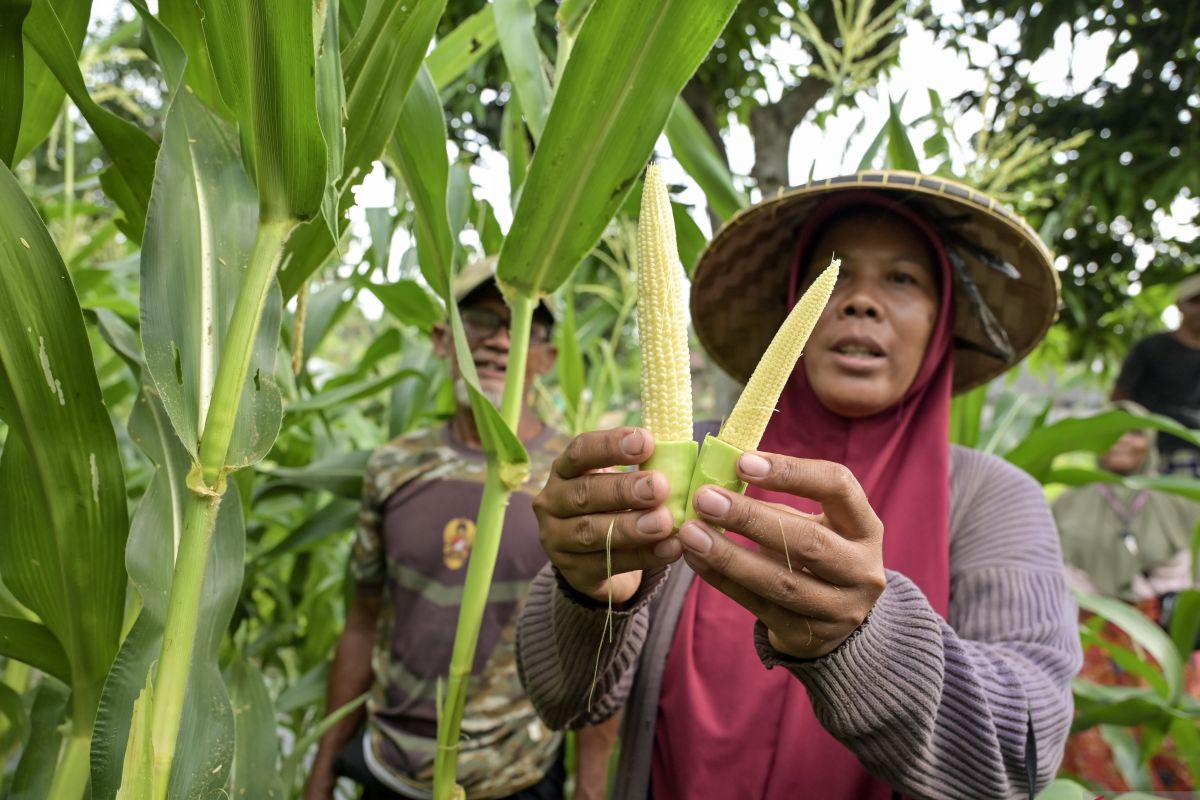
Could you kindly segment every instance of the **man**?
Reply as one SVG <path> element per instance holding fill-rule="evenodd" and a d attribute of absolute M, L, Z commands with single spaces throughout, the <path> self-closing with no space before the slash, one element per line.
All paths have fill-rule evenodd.
<path fill-rule="evenodd" d="M 333 711 L 370 689 L 367 708 L 347 716 L 322 737 L 306 790 L 306 798 L 331 798 L 336 774 L 350 776 L 364 786 L 363 799 L 430 797 L 436 743 L 438 687 L 447 674 L 486 467 L 481 445 L 447 325 L 437 325 L 432 333 L 435 352 L 449 361 L 457 399 L 455 414 L 443 428 L 404 435 L 376 450 L 368 465 L 352 562 L 355 591 L 330 671 L 326 711 Z M 561 799 L 565 775 L 561 735 L 542 725 L 520 686 L 514 652 L 515 624 L 530 581 L 546 562 L 531 505 L 532 496 L 544 484 L 551 463 L 567 440 L 544 424 L 530 408 L 528 390 L 518 432 L 531 458 L 531 477 L 511 498 L 473 670 L 463 721 L 457 779 L 470 798 Z M 482 391 L 498 406 L 508 361 L 510 313 L 494 279 L 494 259 L 467 265 L 454 288 Z M 616 727 L 610 726 L 580 732 L 576 797 L 603 797 L 607 761 Z M 545 305 L 539 305 L 532 323 L 526 382 L 550 369 L 557 355 L 550 338 L 553 319 Z"/>
<path fill-rule="evenodd" d="M 1181 314 L 1181 323 L 1177 330 L 1152 335 L 1137 342 L 1127 356 L 1111 396 L 1114 401 L 1132 400 L 1153 412 L 1167 416 L 1192 429 L 1200 429 L 1200 273 L 1183 280 L 1178 288 L 1176 304 Z M 1180 438 L 1164 432 L 1159 435 L 1159 449 L 1163 457 L 1163 472 L 1200 476 L 1200 449 Z"/>

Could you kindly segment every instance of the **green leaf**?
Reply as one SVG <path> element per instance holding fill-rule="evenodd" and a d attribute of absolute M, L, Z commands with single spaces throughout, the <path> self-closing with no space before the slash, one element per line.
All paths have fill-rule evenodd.
<path fill-rule="evenodd" d="M 0 107 L 7 109 L 19 109 L 23 106 L 24 86 L 24 75 L 22 26 L 32 6 L 32 0 L 1 0 L 0 5 L 0 48 L 0 61 L 11 66 L 0 72 Z M 11 168 L 15 165 L 14 156 L 20 134 L 22 120 L 21 115 L 9 112 L 0 121 L 0 160 Z"/>
<path fill-rule="evenodd" d="M 232 113 L 222 98 L 207 45 L 205 41 L 202 11 L 196 0 L 159 0 L 159 19 L 170 30 L 185 53 L 186 58 L 183 82 L 191 92 L 208 106 L 228 120 L 234 120 Z"/>
<path fill-rule="evenodd" d="M 885 120 L 868 146 L 857 168 L 858 171 L 862 171 L 872 169 L 877 156 L 888 136 L 889 126 L 889 121 Z"/>
<path fill-rule="evenodd" d="M 952 399 L 950 427 L 952 443 L 967 447 L 975 447 L 979 443 L 982 415 L 986 404 L 987 386 L 983 385 Z"/>
<path fill-rule="evenodd" d="M 362 477 L 370 452 L 363 450 L 336 454 L 313 462 L 303 467 L 282 467 L 261 471 L 274 480 L 260 488 L 256 495 L 256 500 L 266 492 L 285 486 L 295 486 L 316 490 L 328 491 L 341 496 L 354 499 L 361 497 Z"/>
<path fill-rule="evenodd" d="M 1036 795 L 1036 800 L 1090 800 L 1089 793 L 1085 787 L 1075 782 L 1064 779 L 1058 779 L 1053 781 Z"/>
<path fill-rule="evenodd" d="M 168 113 L 142 256 L 141 334 L 148 367 L 179 437 L 195 460 L 212 397 L 217 369 L 256 234 L 257 202 L 253 188 L 241 168 L 234 130 L 187 93 L 177 93 Z M 273 378 L 281 309 L 277 285 L 273 287 L 264 309 L 248 380 L 238 409 L 234 440 L 226 463 L 240 466 L 259 460 L 272 445 L 281 419 L 281 399 Z"/>
<path fill-rule="evenodd" d="M 400 3 L 371 0 L 358 33 L 342 52 L 346 90 L 346 122 L 347 138 L 343 169 L 343 188 L 355 184 L 366 174 L 392 136 L 412 83 L 444 7 L 445 0 L 422 0 Z M 280 281 L 284 295 L 291 298 L 311 274 L 328 261 L 336 245 L 327 225 L 309 222 L 298 229 L 286 242 Z M 339 238 L 346 229 L 345 211 L 353 204 L 353 194 L 344 190 L 338 206 L 337 229 Z"/>
<path fill-rule="evenodd" d="M 1170 636 L 1178 652 L 1182 654 L 1188 654 L 1192 652 L 1200 634 L 1200 591 L 1193 589 L 1187 589 L 1176 594 L 1169 629 Z"/>
<path fill-rule="evenodd" d="M 23 662 L 57 678 L 69 685 L 71 681 L 70 663 L 62 646 L 52 632 L 45 626 L 29 620 L 5 616 L 0 616 L 0 655 Z"/>
<path fill-rule="evenodd" d="M 540 142 L 550 105 L 551 90 L 543 65 L 542 54 L 535 34 L 536 14 L 529 0 L 493 0 L 495 26 L 498 32 L 500 45 L 514 91 L 525 114 L 525 120 L 535 140 Z"/>
<path fill-rule="evenodd" d="M 47 230 L 7 167 L 0 166 L 0 317 L 0 415 L 10 428 L 0 460 L 0 530 L 6 531 L 0 553 L 0 573 L 7 588 L 40 618 L 61 644 L 71 666 L 74 714 L 77 724 L 87 724 L 118 645 L 126 582 L 121 559 L 127 528 L 124 478 L 113 426 L 101 397 L 84 322 L 69 276 Z"/>
<path fill-rule="evenodd" d="M 607 0 L 594 6 L 585 20 L 563 75 L 500 257 L 499 278 L 509 288 L 532 298 L 556 290 L 598 241 L 603 230 L 641 172 L 667 120 L 676 97 L 716 39 L 736 5 L 736 0 L 715 0 L 702 4 L 681 0 L 647 3 L 642 0 Z"/>
<path fill-rule="evenodd" d="M 67 706 L 69 691 L 57 681 L 51 679 L 40 682 L 36 690 L 30 716 L 30 734 L 11 784 L 8 800 L 45 800 L 49 795 L 63 736 L 60 724 Z"/>
<path fill-rule="evenodd" d="M 131 717 L 128 745 L 124 754 L 121 783 L 116 795 L 116 800 L 136 800 L 153 797 L 154 753 L 152 734 L 153 698 L 152 678 L 147 674 L 146 682 L 134 701 Z"/>
<path fill-rule="evenodd" d="M 1134 415 L 1122 410 L 1115 409 L 1084 418 L 1070 418 L 1035 430 L 1004 457 L 1012 463 L 1020 467 L 1041 482 L 1050 472 L 1054 458 L 1064 453 L 1082 451 L 1101 453 L 1110 448 L 1123 433 L 1130 430 L 1153 428 L 1168 432 L 1200 446 L 1200 435 L 1169 418 L 1158 415 Z"/>
<path fill-rule="evenodd" d="M 446 149 L 446 129 L 440 98 L 427 69 L 422 68 L 414 81 L 388 150 L 400 169 L 417 213 L 414 228 L 422 274 L 439 296 L 448 297 L 454 247 L 450 227 L 448 205 L 449 164 Z"/>
<path fill-rule="evenodd" d="M 322 201 L 322 213 L 334 241 L 339 237 L 338 215 L 340 195 L 336 187 L 343 174 L 346 143 L 345 122 L 346 102 L 340 51 L 338 0 L 328 0 L 324 6 L 324 26 L 319 43 L 319 51 L 316 58 L 317 81 L 316 86 L 318 119 L 327 150 L 326 189 Z"/>
<path fill-rule="evenodd" d="M 431 297 L 424 287 L 416 281 L 404 279 L 388 284 L 378 284 L 365 281 L 358 284 L 376 296 L 395 320 L 403 324 L 412 325 L 424 331 L 428 332 L 436 322 L 442 321 L 445 315 L 441 307 L 435 299 Z"/>
<path fill-rule="evenodd" d="M 335 533 L 350 530 L 355 524 L 359 505 L 356 501 L 335 496 L 275 546 L 255 557 L 253 565 L 269 566 L 282 556 L 305 550 Z"/>
<path fill-rule="evenodd" d="M 1141 762 L 1138 742 L 1132 731 L 1122 727 L 1104 725 L 1100 727 L 1101 736 L 1110 747 L 1115 765 L 1127 784 L 1133 789 L 1150 791 L 1152 789 L 1151 780 L 1148 770 Z"/>
<path fill-rule="evenodd" d="M 325 182 L 329 155 L 317 112 L 316 70 L 311 4 L 284 0 L 262 0 L 250 4 L 239 0 L 200 0 L 205 37 L 223 98 L 232 110 L 243 132 L 243 157 L 247 157 L 258 192 L 261 221 L 308 220 L 318 215 L 326 192 L 336 190 Z"/>
<path fill-rule="evenodd" d="M 347 716 L 358 710 L 365 702 L 368 695 L 364 693 L 328 715 L 304 734 L 295 744 L 291 753 L 283 762 L 280 768 L 280 774 L 284 786 L 291 786 L 295 781 L 295 775 L 309 749 L 331 728 Z"/>
<path fill-rule="evenodd" d="M 517 205 L 532 156 L 532 148 L 527 130 L 523 122 L 518 98 L 513 94 L 503 108 L 501 123 L 501 146 L 507 157 L 513 207 Z"/>
<path fill-rule="evenodd" d="M 146 450 L 166 445 L 169 449 L 134 517 L 127 554 L 130 576 L 143 600 L 142 611 L 127 637 L 105 685 L 103 702 L 98 713 L 92 748 L 92 795 L 110 797 L 120 784 L 134 703 L 159 655 L 172 580 L 173 538 L 182 534 L 186 503 L 199 501 L 182 482 L 172 485 L 171 477 L 187 466 L 187 456 L 178 442 L 159 441 L 161 410 L 130 420 L 142 441 L 157 442 Z M 170 776 L 169 797 L 209 797 L 222 788 L 227 778 L 234 747 L 234 718 L 218 665 L 218 653 L 240 591 L 243 575 L 244 535 L 240 497 L 236 491 L 227 491 L 221 502 L 206 565 L 192 668 L 189 674 L 179 738 Z"/>
<path fill-rule="evenodd" d="M 489 466 L 503 466 L 510 480 L 528 466 L 528 456 L 516 435 L 507 427 L 498 411 L 480 391 L 470 351 L 451 289 L 454 271 L 454 242 L 449 204 L 449 166 L 445 140 L 445 124 L 439 97 L 427 70 L 422 69 L 411 91 L 399 124 L 391 152 L 400 168 L 416 210 L 415 230 L 422 273 L 447 304 L 457 361 L 465 383 Z"/>
<path fill-rule="evenodd" d="M 417 370 L 392 370 L 384 375 L 344 385 L 288 404 L 285 410 L 289 413 L 297 413 L 338 408 L 375 394 L 404 380 L 413 379 L 424 379 L 424 373 Z"/>
<path fill-rule="evenodd" d="M 901 121 L 899 103 L 889 100 L 890 110 L 886 126 L 888 133 L 888 166 L 893 169 L 915 171 L 920 171 L 920 164 L 909 136 L 908 127 Z"/>
<path fill-rule="evenodd" d="M 707 240 L 687 209 L 683 204 L 672 202 L 671 207 L 673 220 L 675 225 L 678 254 L 688 276 L 692 274 L 700 254 L 707 244 Z"/>
<path fill-rule="evenodd" d="M 105 189 L 119 206 L 124 214 L 122 229 L 136 241 L 140 241 L 149 202 L 157 146 L 145 133 L 131 123 L 101 108 L 91 97 L 84 83 L 70 38 L 47 0 L 42 0 L 35 8 L 35 13 L 44 12 L 45 16 L 35 23 L 31 22 L 24 26 L 25 38 L 61 83 L 113 161 L 114 169 L 107 172 L 107 180 L 101 178 Z"/>
<path fill-rule="evenodd" d="M 20 695 L 7 685 L 0 682 L 0 717 L 8 722 L 7 731 L 0 735 L 0 752 L 11 752 L 14 745 L 23 746 L 26 738 L 29 733 L 29 719 Z"/>
<path fill-rule="evenodd" d="M 259 669 L 243 658 L 237 658 L 226 671 L 226 680 L 235 717 L 236 743 L 231 771 L 224 793 L 230 798 L 262 798 L 266 800 L 282 799 L 285 795 L 279 774 L 274 768 L 277 758 L 276 734 L 272 700 Z"/>
<path fill-rule="evenodd" d="M 691 108 L 680 98 L 676 98 L 666 125 L 666 133 L 673 155 L 704 192 L 712 211 L 723 220 L 727 220 L 741 209 L 749 206 L 749 199 L 735 186 L 727 165 Z"/>
<path fill-rule="evenodd" d="M 369 0 L 362 21 L 344 52 L 344 64 L 347 99 L 347 120 L 346 167 L 348 175 L 365 174 L 372 161 L 378 158 L 391 138 L 410 90 L 445 7 L 446 0 Z"/>
<path fill-rule="evenodd" d="M 26 47 L 21 57 L 21 42 L 17 42 L 16 58 L 23 60 L 23 85 L 21 113 L 19 117 L 20 133 L 15 149 L 14 162 L 18 162 L 45 140 L 62 110 L 65 93 L 63 86 L 33 47 Z M 33 0 L 29 14 L 25 21 L 26 27 L 49 25 L 55 14 L 66 34 L 69 50 L 64 56 L 76 61 L 85 38 L 91 11 L 91 0 Z"/>
<path fill-rule="evenodd" d="M 171 94 L 179 89 L 186 73 L 187 55 L 179 41 L 171 31 L 151 13 L 143 0 L 130 0 L 142 20 L 145 31 L 152 45 L 152 54 L 162 70 Z"/>
<path fill-rule="evenodd" d="M 1101 616 L 1127 633 L 1133 641 L 1151 654 L 1158 663 L 1166 683 L 1166 700 L 1172 704 L 1178 702 L 1183 685 L 1183 662 L 1172 641 L 1161 628 L 1134 608 L 1116 599 L 1096 596 L 1077 592 L 1076 598 L 1080 607 Z"/>
<path fill-rule="evenodd" d="M 499 39 L 493 7 L 489 3 L 479 11 L 466 19 L 447 35 L 441 38 L 424 62 L 439 93 L 464 74 L 469 68 L 488 55 Z"/>

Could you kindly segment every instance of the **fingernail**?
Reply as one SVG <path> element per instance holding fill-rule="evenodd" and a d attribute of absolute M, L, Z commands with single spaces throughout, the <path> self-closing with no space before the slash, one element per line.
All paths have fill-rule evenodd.
<path fill-rule="evenodd" d="M 648 476 L 636 482 L 634 492 L 637 497 L 643 500 L 653 500 L 655 495 L 652 476 Z"/>
<path fill-rule="evenodd" d="M 682 544 L 690 550 L 702 554 L 706 554 L 711 550 L 712 544 L 711 537 L 704 531 L 694 524 L 686 524 L 680 528 L 678 536 Z"/>
<path fill-rule="evenodd" d="M 659 532 L 663 529 L 660 520 L 660 514 L 656 511 L 651 511 L 639 517 L 635 524 L 636 529 L 641 532 L 647 534 Z"/>
<path fill-rule="evenodd" d="M 622 440 L 621 447 L 626 454 L 632 456 L 638 456 L 644 451 L 644 434 L 640 431 L 633 431 L 625 436 Z"/>
<path fill-rule="evenodd" d="M 739 457 L 738 465 L 742 473 L 750 477 L 759 478 L 765 477 L 770 472 L 770 463 L 764 458 L 758 455 L 751 453 L 745 453 Z"/>
<path fill-rule="evenodd" d="M 678 558 L 682 552 L 681 546 L 675 537 L 671 537 L 656 544 L 652 551 L 658 559 L 671 560 Z"/>
<path fill-rule="evenodd" d="M 711 517 L 722 517 L 730 510 L 731 501 L 726 497 L 715 490 L 706 488 L 697 493 L 695 500 L 695 506 L 697 510 Z"/>

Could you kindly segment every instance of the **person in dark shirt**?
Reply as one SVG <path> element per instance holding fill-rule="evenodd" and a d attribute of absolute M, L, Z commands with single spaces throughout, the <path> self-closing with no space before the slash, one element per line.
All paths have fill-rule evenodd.
<path fill-rule="evenodd" d="M 1127 356 L 1111 395 L 1113 401 L 1131 400 L 1158 414 L 1165 415 L 1192 429 L 1200 429 L 1200 273 L 1183 280 L 1177 291 L 1177 306 L 1181 314 L 1181 323 L 1176 330 L 1152 335 L 1137 342 Z M 1163 471 L 1170 474 L 1190 474 L 1200 479 L 1200 447 L 1164 431 L 1159 437 L 1159 449 L 1163 459 Z"/>

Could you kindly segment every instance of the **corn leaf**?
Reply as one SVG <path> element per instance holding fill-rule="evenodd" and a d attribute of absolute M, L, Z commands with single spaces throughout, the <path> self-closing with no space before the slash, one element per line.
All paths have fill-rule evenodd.
<path fill-rule="evenodd" d="M 206 40 L 222 97 L 232 110 L 242 130 L 243 156 L 257 187 L 261 221 L 312 219 L 319 213 L 326 191 L 336 191 L 326 183 L 328 152 L 318 117 L 312 8 L 310 3 L 297 3 L 292 0 L 264 0 L 248 3 L 238 0 L 199 0 Z"/>
<path fill-rule="evenodd" d="M 212 109 L 230 120 L 234 119 L 230 110 L 223 101 L 205 40 L 201 9 L 195 0 L 159 0 L 159 19 L 172 33 L 186 55 L 186 66 L 181 80 L 192 93 Z"/>
<path fill-rule="evenodd" d="M 171 94 L 177 91 L 182 84 L 186 73 L 187 53 L 171 30 L 153 15 L 143 0 L 130 0 L 142 20 L 145 32 L 150 42 L 152 54 L 162 70 Z"/>
<path fill-rule="evenodd" d="M 369 0 L 363 18 L 344 54 L 345 80 L 347 96 L 347 172 L 352 175 L 365 174 L 366 169 L 383 151 L 402 112 L 404 102 L 445 7 L 445 0 L 409 0 L 399 3 L 388 0 Z"/>
<path fill-rule="evenodd" d="M 1111 410 L 1084 418 L 1069 418 L 1033 431 L 1003 457 L 1043 482 L 1050 472 L 1055 458 L 1064 453 L 1079 451 L 1101 453 L 1111 447 L 1122 434 L 1130 430 L 1149 428 L 1165 431 L 1200 446 L 1200 434 L 1190 430 L 1171 419 L 1160 415 L 1134 415 L 1122 410 Z"/>
<path fill-rule="evenodd" d="M 493 49 L 499 38 L 493 6 L 488 4 L 461 23 L 451 32 L 439 40 L 436 46 L 426 59 L 425 65 L 429 71 L 438 90 L 442 91 Z"/>
<path fill-rule="evenodd" d="M 550 106 L 551 90 L 543 65 L 542 53 L 535 34 L 536 18 L 534 9 L 529 0 L 494 0 L 493 5 L 500 46 L 515 93 L 525 114 L 525 121 L 535 141 L 540 141 Z"/>
<path fill-rule="evenodd" d="M 374 294 L 380 301 L 388 312 L 400 323 L 415 326 L 425 331 L 429 331 L 435 323 L 443 320 L 445 316 L 439 304 L 429 294 L 427 290 L 415 281 L 406 279 L 386 284 L 377 284 L 363 281 L 360 285 Z"/>
<path fill-rule="evenodd" d="M 908 128 L 900 118 L 900 104 L 894 101 L 890 101 L 890 110 L 886 125 L 888 140 L 887 146 L 888 166 L 893 169 L 916 171 L 920 171 L 920 164 L 909 136 Z"/>
<path fill-rule="evenodd" d="M 29 719 L 20 695 L 7 685 L 0 682 L 0 718 L 7 721 L 7 729 L 0 729 L 0 752 L 10 753 L 18 746 L 23 746 L 25 740 L 29 733 Z"/>
<path fill-rule="evenodd" d="M 46 0 L 42 0 L 33 11 L 41 16 L 35 21 L 28 20 L 24 28 L 25 40 L 37 53 L 61 84 L 110 156 L 114 166 L 102 180 L 105 190 L 123 211 L 122 230 L 137 241 L 141 239 L 154 173 L 154 163 L 157 146 L 145 133 L 131 123 L 101 108 L 91 97 L 84 83 L 70 38 L 54 10 Z"/>
<path fill-rule="evenodd" d="M 517 206 L 532 157 L 532 146 L 525 126 L 523 122 L 518 98 L 514 94 L 504 106 L 501 121 L 501 146 L 507 157 L 512 201 L 513 207 Z"/>
<path fill-rule="evenodd" d="M 0 62 L 10 66 L 0 72 L 0 108 L 13 109 L 22 108 L 24 92 L 24 64 L 22 26 L 31 8 L 32 0 L 0 0 Z M 7 113 L 0 120 L 0 160 L 11 168 L 15 163 L 13 157 L 16 150 L 21 128 L 21 114 Z"/>
<path fill-rule="evenodd" d="M 414 82 L 399 122 L 392 151 L 414 203 L 416 218 L 414 225 L 422 274 L 441 296 L 448 310 L 458 366 L 464 380 L 489 466 L 502 468 L 507 475 L 514 476 L 527 467 L 530 459 L 516 434 L 505 424 L 497 409 L 480 391 L 473 361 L 451 289 L 454 272 L 454 240 L 448 199 L 450 170 L 446 148 L 446 129 L 439 95 L 427 70 L 423 68 Z"/>
<path fill-rule="evenodd" d="M 25 47 L 22 57 L 21 43 L 17 42 L 17 48 L 10 56 L 5 49 L 6 57 L 22 60 L 23 90 L 20 105 L 3 106 L 7 108 L 21 108 L 20 116 L 15 119 L 20 124 L 20 132 L 15 148 L 13 163 L 18 162 L 45 140 L 61 111 L 65 94 L 62 84 L 33 47 Z M 74 60 L 78 55 L 86 35 L 91 9 L 91 0 L 33 0 L 29 14 L 25 21 L 26 26 L 49 25 L 53 11 L 66 34 L 69 50 L 66 56 Z"/>
<path fill-rule="evenodd" d="M 0 572 L 7 587 L 59 640 L 70 664 L 74 711 L 78 724 L 90 719 L 102 681 L 117 650 L 126 583 L 120 558 L 126 535 L 125 484 L 114 431 L 100 393 L 82 314 L 69 276 L 49 234 L 8 168 L 0 166 L 0 315 L 0 417 L 11 427 L 0 460 L 0 529 L 6 532 L 0 551 Z"/>
<path fill-rule="evenodd" d="M 507 286 L 533 297 L 556 290 L 597 241 L 640 173 L 670 113 L 676 97 L 716 39 L 736 5 L 736 0 L 716 0 L 701 4 L 680 0 L 647 3 L 642 0 L 606 0 L 589 11 L 559 84 L 542 139 L 535 153 L 509 235 L 500 254 L 499 277 Z"/>
<path fill-rule="evenodd" d="M 26 619 L 4 616 L 0 616 L 0 656 L 26 663 L 69 684 L 71 680 L 70 665 L 66 654 L 58 640 L 50 630 L 43 625 Z"/>
<path fill-rule="evenodd" d="M 560 387 L 573 426 L 572 432 L 578 419 L 585 381 L 585 367 L 576 328 L 574 290 L 566 290 L 563 297 L 564 303 L 562 318 L 556 327 L 558 352 L 558 356 L 555 363 Z"/>
<path fill-rule="evenodd" d="M 1131 606 L 1117 600 L 1076 592 L 1076 598 L 1080 608 L 1098 614 L 1127 633 L 1135 643 L 1146 650 L 1159 664 L 1165 683 L 1165 700 L 1172 704 L 1177 703 L 1183 687 L 1183 661 L 1167 633 Z"/>
<path fill-rule="evenodd" d="M 148 674 L 145 684 L 135 700 L 132 711 L 128 746 L 124 754 L 121 784 L 116 794 L 116 800 L 136 800 L 153 796 L 153 756 L 152 725 L 153 691 L 151 678 Z"/>
<path fill-rule="evenodd" d="M 691 177 L 697 182 L 705 194 L 711 209 L 721 220 L 726 220 L 739 210 L 749 205 L 749 198 L 734 185 L 732 177 L 724 160 L 718 152 L 711 139 L 690 107 L 680 98 L 676 98 L 666 125 L 666 132 L 672 153 Z"/>
<path fill-rule="evenodd" d="M 317 108 L 320 127 L 327 146 L 326 184 L 328 188 L 322 199 L 322 215 L 333 239 L 339 237 L 338 217 L 340 195 L 336 187 L 343 174 L 346 135 L 344 126 L 345 116 L 345 94 L 340 53 L 338 0 L 327 0 L 323 28 L 316 60 L 317 78 Z"/>
<path fill-rule="evenodd" d="M 193 501 L 183 479 L 190 458 L 172 431 L 164 410 L 150 386 L 139 398 L 129 424 L 131 436 L 158 467 L 133 519 L 126 556 L 130 578 L 142 598 L 142 610 L 125 640 L 107 680 L 94 731 L 92 749 L 92 790 L 95 797 L 112 797 L 121 783 L 135 700 L 146 683 L 160 650 L 173 574 L 172 569 L 177 541 L 182 534 L 186 503 Z M 217 667 L 219 646 L 232 614 L 243 576 L 244 535 L 240 497 L 236 491 L 229 491 L 222 500 L 206 567 L 193 666 L 189 676 L 179 740 L 187 745 L 177 748 L 170 778 L 170 797 L 207 797 L 220 790 L 227 780 L 234 746 L 234 720 L 224 683 Z"/>
<path fill-rule="evenodd" d="M 445 0 L 417 0 L 399 3 L 370 0 L 358 28 L 352 27 L 354 15 L 350 9 L 340 17 L 354 37 L 342 52 L 346 99 L 346 138 L 341 189 L 345 189 L 359 182 L 389 142 L 407 95 L 445 5 Z M 307 278 L 327 261 L 335 246 L 335 240 L 328 226 L 319 220 L 301 226 L 288 240 L 279 279 L 285 297 L 292 297 Z M 344 213 L 353 203 L 351 192 L 343 191 L 336 216 L 338 238 L 342 237 L 346 224 Z"/>
<path fill-rule="evenodd" d="M 141 334 L 148 367 L 179 438 L 195 459 L 211 398 L 222 347 L 254 241 L 258 208 L 253 188 L 241 168 L 234 130 L 185 91 L 176 94 L 167 116 L 142 257 Z M 281 401 L 274 379 L 275 349 L 278 337 L 281 307 L 276 287 L 266 302 L 250 372 L 237 413 L 237 424 L 227 463 L 240 466 L 259 460 L 271 446 L 280 425 Z"/>
<path fill-rule="evenodd" d="M 30 715 L 30 735 L 9 789 L 8 800 L 45 800 L 48 796 L 63 736 L 60 724 L 67 706 L 69 691 L 55 679 L 41 681 L 36 689 Z"/>
<path fill-rule="evenodd" d="M 273 702 L 258 668 L 244 658 L 238 658 L 230 665 L 225 676 L 235 714 L 236 744 L 228 783 L 224 792 L 231 798 L 262 798 L 266 800 L 280 800 L 285 796 L 278 772 L 273 768 L 277 759 L 277 749 Z"/>

